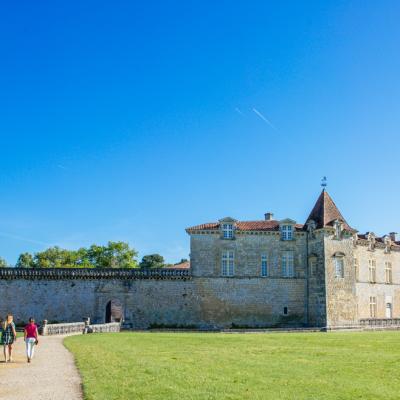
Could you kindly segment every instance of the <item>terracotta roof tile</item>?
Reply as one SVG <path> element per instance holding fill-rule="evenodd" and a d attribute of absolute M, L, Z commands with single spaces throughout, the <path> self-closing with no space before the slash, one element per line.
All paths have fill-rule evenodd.
<path fill-rule="evenodd" d="M 169 266 L 164 268 L 175 269 L 189 269 L 190 267 L 190 261 L 185 261 L 183 262 Z"/>
<path fill-rule="evenodd" d="M 356 231 L 349 226 L 337 207 L 332 199 L 329 195 L 324 189 L 318 199 L 308 218 L 307 217 L 306 225 L 310 220 L 314 220 L 316 223 L 316 228 L 319 229 L 328 226 L 332 226 L 335 220 L 340 220 L 344 225 L 344 229 L 352 231 Z"/>
<path fill-rule="evenodd" d="M 262 220 L 257 221 L 237 221 L 237 229 L 241 231 L 279 231 L 279 221 L 275 220 L 268 220 L 270 221 Z M 187 228 L 187 231 L 204 230 L 219 230 L 220 225 L 217 221 L 212 223 L 208 223 L 195 226 Z M 304 225 L 299 224 L 295 225 L 296 230 L 302 230 Z"/>

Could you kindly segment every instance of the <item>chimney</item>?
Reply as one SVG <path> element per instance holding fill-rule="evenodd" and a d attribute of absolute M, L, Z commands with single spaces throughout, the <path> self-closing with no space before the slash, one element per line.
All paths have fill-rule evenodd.
<path fill-rule="evenodd" d="M 395 232 L 390 232 L 389 234 L 391 241 L 396 242 L 397 240 L 397 233 Z"/>
<path fill-rule="evenodd" d="M 273 220 L 274 214 L 270 212 L 268 212 L 263 215 L 265 215 L 265 219 L 266 221 L 270 221 Z"/>

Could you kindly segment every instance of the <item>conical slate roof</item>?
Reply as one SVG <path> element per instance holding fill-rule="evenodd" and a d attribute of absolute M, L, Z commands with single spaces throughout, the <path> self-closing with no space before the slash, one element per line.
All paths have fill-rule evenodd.
<path fill-rule="evenodd" d="M 316 230 L 327 226 L 332 226 L 335 220 L 339 220 L 344 224 L 344 229 L 354 231 L 347 223 L 339 210 L 330 196 L 324 188 L 308 218 L 307 217 L 306 225 L 310 220 L 314 220 L 316 224 Z"/>

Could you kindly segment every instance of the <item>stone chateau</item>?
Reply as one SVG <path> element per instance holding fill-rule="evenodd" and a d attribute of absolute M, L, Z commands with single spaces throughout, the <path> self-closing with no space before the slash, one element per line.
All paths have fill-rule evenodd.
<path fill-rule="evenodd" d="M 317 327 L 331 329 L 347 327 L 400 326 L 400 243 L 393 232 L 379 238 L 372 232 L 361 234 L 349 225 L 327 192 L 323 190 L 303 226 L 290 218 L 276 220 L 270 212 L 260 221 L 241 221 L 228 217 L 215 222 L 198 225 L 185 229 L 190 237 L 190 268 L 182 268 L 155 270 L 31 270 L 1 269 L 0 274 L 0 317 L 11 311 L 17 320 L 25 320 L 32 315 L 38 319 L 61 322 L 77 322 L 88 316 L 95 322 L 122 321 L 125 327 L 138 328 L 161 327 L 187 327 L 205 329 L 215 329 L 235 327 L 255 328 L 282 327 Z"/>

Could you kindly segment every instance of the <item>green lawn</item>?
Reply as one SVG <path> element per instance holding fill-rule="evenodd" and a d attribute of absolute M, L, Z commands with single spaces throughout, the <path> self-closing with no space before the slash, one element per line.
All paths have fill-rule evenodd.
<path fill-rule="evenodd" d="M 345 333 L 293 333 L 247 334 L 191 333 L 137 333 L 97 334 L 68 337 L 64 343 L 74 354 L 83 378 L 86 399 L 106 400 L 121 399 L 131 400 L 148 399 L 154 400 L 225 399 L 308 399 L 400 399 L 400 332 Z"/>

